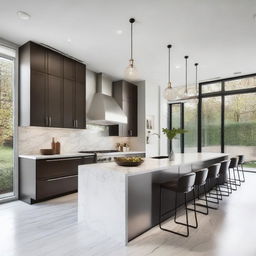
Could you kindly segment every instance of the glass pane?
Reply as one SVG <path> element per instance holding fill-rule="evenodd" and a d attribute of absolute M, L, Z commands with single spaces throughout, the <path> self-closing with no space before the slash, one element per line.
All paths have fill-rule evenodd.
<path fill-rule="evenodd" d="M 188 132 L 184 134 L 185 152 L 197 152 L 197 105 L 199 105 L 195 102 L 186 102 L 184 105 L 184 127 Z"/>
<path fill-rule="evenodd" d="M 11 57 L 15 58 L 16 54 L 16 50 L 10 48 L 0 45 L 0 53 Z"/>
<path fill-rule="evenodd" d="M 227 91 L 231 90 L 235 90 L 251 88 L 256 87 L 256 76 L 251 77 L 245 78 L 233 80 L 225 82 L 225 90 Z"/>
<path fill-rule="evenodd" d="M 203 98 L 202 101 L 202 152 L 221 152 L 221 101 L 221 97 L 211 97 L 209 98 Z"/>
<path fill-rule="evenodd" d="M 13 80 L 14 62 L 3 58 L 0 58 L 0 198 L 3 197 L 8 196 L 13 194 Z"/>
<path fill-rule="evenodd" d="M 208 93 L 221 91 L 221 83 L 212 83 L 208 84 L 202 85 L 202 93 Z"/>
<path fill-rule="evenodd" d="M 172 128 L 180 128 L 181 126 L 181 105 L 179 104 L 172 104 L 172 123 Z M 181 151 L 180 135 L 177 135 L 172 141 L 172 147 L 174 152 L 178 153 L 182 152 Z"/>
<path fill-rule="evenodd" d="M 241 94 L 226 96 L 225 99 L 225 152 L 229 153 L 232 156 L 240 154 L 244 154 L 246 158 L 246 161 L 251 161 L 256 160 L 256 103 L 256 93 L 251 93 L 249 94 Z"/>

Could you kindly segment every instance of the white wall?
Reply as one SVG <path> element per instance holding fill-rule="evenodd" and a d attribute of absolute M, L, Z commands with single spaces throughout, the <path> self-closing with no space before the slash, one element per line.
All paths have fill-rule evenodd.
<path fill-rule="evenodd" d="M 153 129 L 151 130 L 146 129 L 146 136 L 148 135 L 148 131 L 150 131 L 149 140 L 147 145 L 146 143 L 146 153 L 148 157 L 152 156 L 163 155 L 167 155 L 167 141 L 166 137 L 162 133 L 162 128 L 167 128 L 167 103 L 163 96 L 163 88 L 155 84 L 146 81 L 146 118 L 153 119 Z M 158 135 L 153 135 L 153 133 L 160 134 L 160 139 Z"/>

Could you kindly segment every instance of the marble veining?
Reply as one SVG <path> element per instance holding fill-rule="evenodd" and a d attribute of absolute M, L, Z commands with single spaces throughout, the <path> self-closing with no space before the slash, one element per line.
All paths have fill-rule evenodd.
<path fill-rule="evenodd" d="M 40 154 L 39 153 L 40 148 L 50 148 L 51 146 L 52 137 L 61 142 L 61 153 L 66 154 L 64 153 L 77 152 L 83 150 L 102 150 L 115 149 L 117 143 L 129 143 L 129 138 L 125 137 L 116 137 L 108 136 L 108 131 L 107 127 L 91 125 L 87 125 L 87 129 L 66 129 L 56 128 L 34 127 L 18 127 L 18 137 L 19 155 L 27 154 L 34 155 Z M 136 148 L 132 148 L 131 144 L 131 150 L 136 150 Z"/>
<path fill-rule="evenodd" d="M 177 167 L 182 168 L 187 165 L 190 170 L 192 168 L 192 164 L 195 164 L 203 161 L 207 161 L 215 158 L 224 157 L 228 157 L 228 154 L 218 153 L 188 153 L 182 154 L 177 152 L 174 161 L 169 161 L 169 159 L 159 159 L 145 158 L 144 163 L 137 167 L 125 167 L 119 166 L 114 162 L 97 164 L 97 166 L 93 165 L 88 166 L 84 165 L 81 169 L 81 171 L 84 170 L 94 169 L 109 170 L 122 173 L 129 176 L 134 175 L 152 172 L 171 168 L 177 171 Z"/>

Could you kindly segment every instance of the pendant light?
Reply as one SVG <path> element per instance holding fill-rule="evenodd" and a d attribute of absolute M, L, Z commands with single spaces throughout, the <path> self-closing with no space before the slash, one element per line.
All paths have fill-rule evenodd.
<path fill-rule="evenodd" d="M 133 51 L 133 24 L 135 23 L 135 19 L 134 18 L 130 18 L 129 20 L 131 27 L 131 33 L 130 50 L 130 55 L 129 64 L 125 70 L 125 77 L 127 80 L 136 81 L 138 78 L 138 73 L 136 68 L 134 64 Z"/>
<path fill-rule="evenodd" d="M 188 91 L 188 69 L 187 65 L 189 56 L 185 55 L 187 56 L 184 56 L 185 60 L 185 90 L 184 94 L 186 98 L 187 97 L 189 96 Z"/>
<path fill-rule="evenodd" d="M 168 51 L 168 81 L 167 88 L 165 88 L 164 93 L 164 98 L 167 100 L 172 100 L 173 98 L 173 91 L 171 82 L 170 78 L 171 80 L 171 76 L 170 74 L 171 70 L 169 69 L 171 69 L 170 64 L 170 50 L 172 46 L 173 45 L 168 44 L 170 45 L 167 45 Z"/>
<path fill-rule="evenodd" d="M 192 99 L 190 100 L 192 104 L 193 103 L 198 104 L 198 100 L 199 102 L 198 97 L 198 65 L 200 64 L 196 63 L 194 64 L 195 68 L 195 92 L 193 96 L 191 97 Z"/>

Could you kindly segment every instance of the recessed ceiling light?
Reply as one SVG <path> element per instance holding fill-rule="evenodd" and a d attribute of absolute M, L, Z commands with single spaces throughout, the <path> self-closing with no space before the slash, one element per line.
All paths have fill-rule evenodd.
<path fill-rule="evenodd" d="M 71 41 L 71 38 L 67 38 L 67 42 L 70 43 L 71 43 L 72 39 Z"/>
<path fill-rule="evenodd" d="M 20 19 L 25 20 L 29 20 L 31 17 L 29 14 L 23 11 L 17 11 L 17 15 Z"/>
<path fill-rule="evenodd" d="M 178 69 L 182 67 L 180 65 L 176 65 L 175 68 Z"/>
<path fill-rule="evenodd" d="M 123 31 L 121 30 L 116 30 L 116 34 L 121 35 L 123 34 Z"/>

